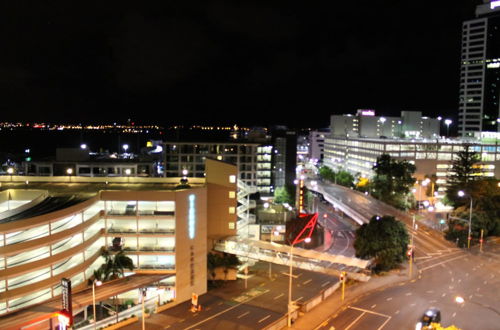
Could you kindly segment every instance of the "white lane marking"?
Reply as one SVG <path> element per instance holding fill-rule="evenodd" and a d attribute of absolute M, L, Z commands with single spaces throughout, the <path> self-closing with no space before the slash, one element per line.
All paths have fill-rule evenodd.
<path fill-rule="evenodd" d="M 375 305 L 377 304 L 375 304 L 371 306 L 372 309 L 377 306 Z"/>
<path fill-rule="evenodd" d="M 456 316 L 456 312 L 455 311 L 452 315 L 452 317 L 455 317 Z"/>
<path fill-rule="evenodd" d="M 368 310 L 357 307 L 352 306 L 348 306 L 348 308 L 356 310 L 363 312 L 372 314 L 384 317 L 389 317 L 390 319 L 390 316 L 385 314 L 380 313 Z"/>
<path fill-rule="evenodd" d="M 422 271 L 433 268 L 437 266 L 444 265 L 444 264 L 457 259 L 464 258 L 465 256 L 466 255 L 461 255 L 463 256 L 460 256 L 447 260 L 441 262 L 433 265 L 431 265 L 421 269 Z"/>
<path fill-rule="evenodd" d="M 232 306 L 229 308 L 211 316 L 211 317 L 205 319 L 189 327 L 185 328 L 185 330 L 192 329 L 198 327 L 199 325 L 204 323 L 221 315 L 246 303 L 260 296 L 269 292 L 271 290 L 266 290 L 261 293 L 250 298 L 236 305 Z"/>
<path fill-rule="evenodd" d="M 368 313 L 384 317 L 386 318 L 386 321 L 376 330 L 381 330 L 390 320 L 392 318 L 391 316 L 375 312 L 368 310 L 363 309 L 351 306 L 348 306 L 348 308 L 360 311 L 363 313 L 357 318 L 347 327 L 344 329 L 346 330 L 350 329 L 365 313 Z"/>
<path fill-rule="evenodd" d="M 268 315 L 257 322 L 260 323 L 271 317 L 270 313 L 269 315 Z"/>
<path fill-rule="evenodd" d="M 284 293 L 281 293 L 281 294 L 273 298 L 275 300 L 279 299 L 280 297 L 284 296 Z"/>
<path fill-rule="evenodd" d="M 323 287 L 329 284 L 331 282 L 329 281 L 328 281 L 324 283 L 320 286 Z"/>
<path fill-rule="evenodd" d="M 390 297 L 385 300 L 390 301 L 394 298 Z"/>
<path fill-rule="evenodd" d="M 366 312 L 361 313 L 353 322 L 352 322 L 348 325 L 349 326 L 345 328 L 345 330 L 349 330 L 361 317 L 363 317 Z"/>
<path fill-rule="evenodd" d="M 248 311 L 238 316 L 237 319 L 239 319 L 249 314 L 251 312 Z"/>
<path fill-rule="evenodd" d="M 301 283 L 304 285 L 305 285 L 311 282 L 312 280 L 313 279 L 308 279 L 310 280 L 307 280 Z"/>
<path fill-rule="evenodd" d="M 408 296 L 411 296 L 412 294 L 413 293 L 409 292 L 404 295 Z"/>

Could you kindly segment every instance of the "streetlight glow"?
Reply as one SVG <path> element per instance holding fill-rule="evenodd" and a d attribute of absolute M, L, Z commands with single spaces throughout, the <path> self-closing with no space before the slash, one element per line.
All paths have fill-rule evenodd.
<path fill-rule="evenodd" d="M 453 121 L 450 119 L 445 119 L 445 121 L 444 122 L 447 127 L 447 136 L 449 136 L 449 127 L 452 123 Z"/>

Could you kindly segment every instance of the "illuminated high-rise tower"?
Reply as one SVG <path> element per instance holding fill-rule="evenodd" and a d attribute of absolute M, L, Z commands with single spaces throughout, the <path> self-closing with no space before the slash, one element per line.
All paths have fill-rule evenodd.
<path fill-rule="evenodd" d="M 459 114 L 458 122 L 459 130 L 459 135 L 463 137 L 473 136 L 475 132 L 500 132 L 500 29 L 500 1 L 489 1 L 485 0 L 483 4 L 476 6 L 476 18 L 463 22 L 460 85 Z"/>

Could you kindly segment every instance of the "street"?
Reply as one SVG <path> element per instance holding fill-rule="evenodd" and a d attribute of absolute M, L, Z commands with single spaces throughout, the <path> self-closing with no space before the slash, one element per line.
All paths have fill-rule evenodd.
<path fill-rule="evenodd" d="M 234 282 L 228 282 L 220 288 L 213 289 L 198 298 L 203 310 L 194 313 L 190 312 L 190 302 L 186 302 L 158 314 L 154 314 L 146 320 L 146 327 L 150 329 L 261 329 L 271 324 L 285 315 L 287 311 L 288 295 L 288 267 L 279 265 L 273 265 L 273 277 L 271 281 L 268 276 L 268 264 L 261 262 L 250 268 L 250 272 L 253 276 L 248 279 L 247 289 L 245 289 L 244 280 L 240 279 Z M 337 282 L 339 278 L 295 268 L 293 283 L 292 298 L 299 303 L 306 302 Z M 135 323 L 122 329 L 141 329 L 141 323 Z"/>
<path fill-rule="evenodd" d="M 497 329 L 500 322 L 500 304 L 498 300 L 500 293 L 500 258 L 498 245 L 485 246 L 485 253 L 481 254 L 476 246 L 471 253 L 464 251 L 459 251 L 453 254 L 447 254 L 430 259 L 423 260 L 416 262 L 419 272 L 415 274 L 414 278 L 381 291 L 377 291 L 350 302 L 346 305 L 336 314 L 327 319 L 318 329 L 329 329 L 333 327 L 337 329 L 412 329 L 427 308 L 436 307 L 441 310 L 442 326 L 455 325 L 462 329 L 473 329 L 490 330 Z M 454 301 L 457 296 L 465 298 L 465 303 L 461 304 Z"/>

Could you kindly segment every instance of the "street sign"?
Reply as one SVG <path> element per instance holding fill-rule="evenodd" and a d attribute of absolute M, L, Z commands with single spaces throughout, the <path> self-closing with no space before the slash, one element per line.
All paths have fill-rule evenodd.
<path fill-rule="evenodd" d="M 71 283 L 70 279 L 65 278 L 61 278 L 62 308 L 65 316 L 66 315 L 69 319 L 68 327 L 69 325 L 70 327 L 73 323 L 72 302 Z"/>

